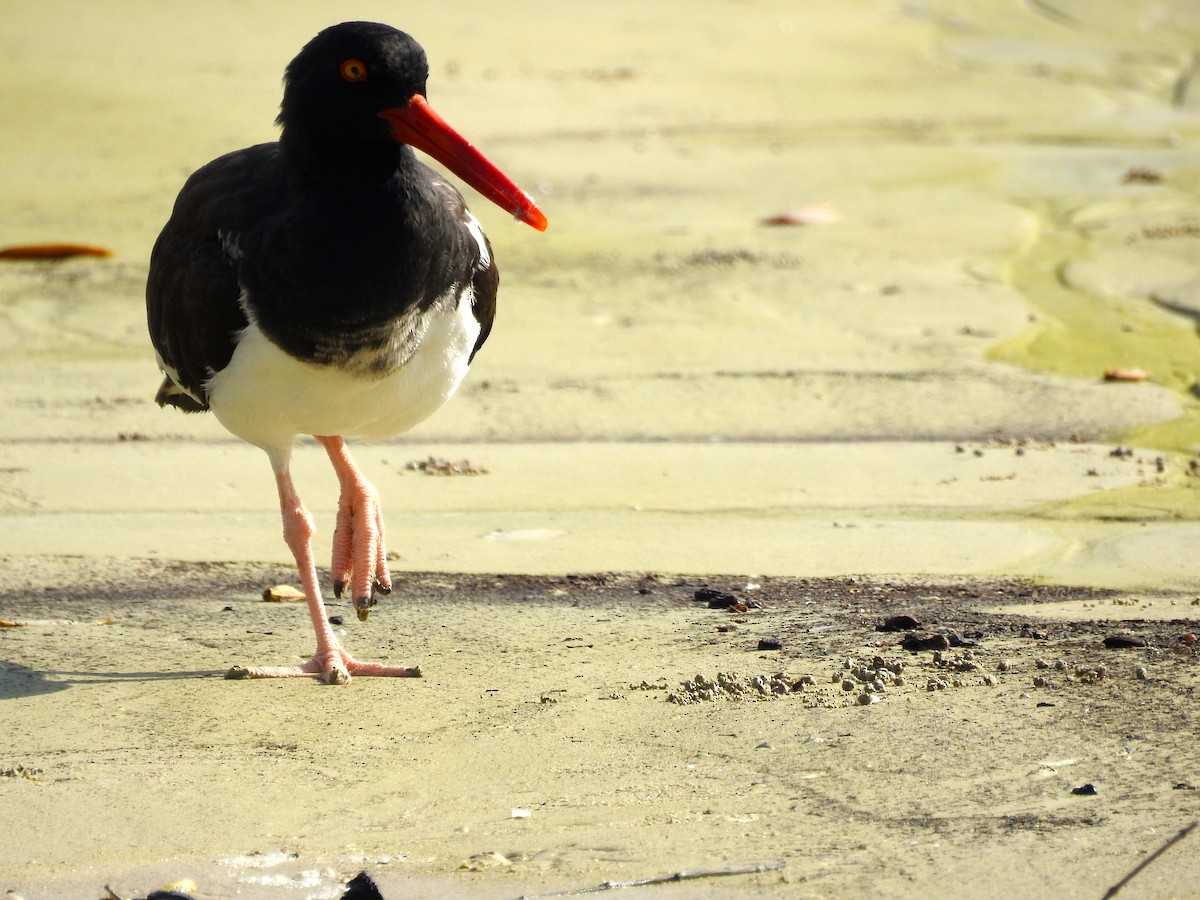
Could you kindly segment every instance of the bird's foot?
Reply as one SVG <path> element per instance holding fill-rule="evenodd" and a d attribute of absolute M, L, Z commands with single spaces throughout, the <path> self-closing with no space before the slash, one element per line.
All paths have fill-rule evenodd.
<path fill-rule="evenodd" d="M 423 677 L 419 667 L 401 666 L 355 660 L 347 651 L 339 647 L 323 652 L 318 651 L 311 659 L 299 665 L 274 667 L 255 667 L 233 666 L 226 674 L 226 679 L 251 679 L 297 677 L 315 675 L 326 684 L 348 684 L 354 676 L 399 677 Z"/>
<path fill-rule="evenodd" d="M 331 571 L 335 596 L 340 598 L 348 587 L 358 618 L 363 621 L 369 617 L 370 608 L 376 604 L 376 593 L 389 594 L 392 588 L 391 576 L 387 563 L 382 513 L 379 497 L 374 488 L 363 479 L 348 487 L 344 486 L 340 497 L 333 541 L 333 553 Z"/>

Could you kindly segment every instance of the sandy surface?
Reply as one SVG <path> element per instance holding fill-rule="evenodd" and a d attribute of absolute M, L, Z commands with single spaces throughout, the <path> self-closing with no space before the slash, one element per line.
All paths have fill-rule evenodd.
<path fill-rule="evenodd" d="M 1196 648 L 1181 637 L 1200 625 L 1200 604 L 977 580 L 944 582 L 579 575 L 562 577 L 429 575 L 409 579 L 406 604 L 378 612 L 343 638 L 363 654 L 424 667 L 423 680 L 357 682 L 343 691 L 302 682 L 227 683 L 216 669 L 232 661 L 290 660 L 311 639 L 299 607 L 257 600 L 255 589 L 288 573 L 258 564 L 105 563 L 80 579 L 80 562 L 13 559 L 4 568 L 4 602 L 25 625 L 6 634 L 5 734 L 16 748 L 2 789 L 18 823 L 4 862 L 19 888 L 68 872 L 79 897 L 104 880 L 132 891 L 155 887 L 153 879 L 194 878 L 206 896 L 335 896 L 341 879 L 367 868 L 390 896 L 517 896 L 693 870 L 783 863 L 781 871 L 692 884 L 676 895 L 907 896 L 969 879 L 972 896 L 1098 896 L 1198 811 L 1195 736 Z M 1184 846 L 1147 872 L 1136 896 L 1185 896 L 1194 886 L 1195 846 Z M 941 652 L 909 652 L 876 625 L 901 612 L 964 643 Z M 694 600 L 702 587 L 727 591 L 751 607 L 737 613 Z M 1136 633 L 1149 647 L 1110 651 L 1103 638 Z M 752 681 L 781 677 L 763 693 Z M 696 675 L 721 687 L 697 691 Z"/>
<path fill-rule="evenodd" d="M 12 834 L 0 843 L 0 886 L 28 898 L 142 892 L 192 872 L 199 896 L 337 896 L 338 878 L 368 867 L 395 896 L 534 894 L 697 869 L 784 862 L 782 870 L 631 890 L 657 894 L 1098 896 L 1199 814 L 1195 633 L 1197 626 L 1200 256 L 1200 18 L 1191 2 L 926 2 L 610 4 L 586 8 L 521 3 L 396 10 L 392 4 L 278 4 L 17 3 L 0 9 L 0 245 L 73 240 L 111 247 L 114 258 L 0 265 L 0 618 L 24 624 L 0 632 L 0 802 Z M 383 495 L 397 572 L 418 573 L 365 625 L 346 626 L 352 650 L 422 665 L 425 679 L 326 691 L 311 683 L 232 684 L 214 676 L 232 663 L 286 661 L 309 649 L 302 610 L 257 600 L 263 587 L 290 580 L 267 462 L 209 418 L 159 412 L 140 299 L 149 250 L 184 176 L 217 153 L 272 137 L 282 67 L 312 33 L 341 17 L 379 18 L 415 33 L 432 57 L 431 101 L 541 202 L 552 227 L 539 236 L 475 200 L 503 270 L 500 320 L 458 398 L 410 435 L 356 453 Z M 667 702 L 685 678 L 812 674 L 815 686 L 768 701 Z M 1194 896 L 1200 840 L 1193 832 L 1129 884 L 1128 896 Z M 910 654 L 873 625 L 902 611 L 978 645 Z M 297 450 L 296 481 L 329 539 L 336 488 L 315 446 Z M 876 657 L 908 668 L 864 707 L 831 679 Z M 705 583 L 763 599 L 742 615 L 709 610 L 692 596 Z M 437 479 L 406 467 L 430 456 L 469 460 L 488 474 Z M 1106 650 L 1102 637 L 1126 628 L 1149 639 L 1147 648 Z M 763 218 L 799 209 L 811 224 L 768 227 Z M 1145 370 L 1139 383 L 1104 382 L 1105 370 Z M 782 651 L 757 651 L 764 634 L 781 636 Z"/>

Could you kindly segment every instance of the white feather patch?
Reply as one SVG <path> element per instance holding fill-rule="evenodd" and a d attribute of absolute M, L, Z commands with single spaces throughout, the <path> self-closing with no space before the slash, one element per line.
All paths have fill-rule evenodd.
<path fill-rule="evenodd" d="M 405 432 L 432 414 L 454 394 L 467 372 L 468 360 L 481 329 L 472 312 L 470 290 L 464 292 L 456 306 L 432 314 L 422 342 L 405 364 L 383 378 L 357 374 L 333 366 L 308 363 L 287 354 L 269 340 L 253 322 L 243 331 L 230 363 L 210 378 L 207 387 L 211 410 L 231 433 L 266 450 L 274 460 L 286 459 L 296 434 L 332 435 L 377 440 Z"/>

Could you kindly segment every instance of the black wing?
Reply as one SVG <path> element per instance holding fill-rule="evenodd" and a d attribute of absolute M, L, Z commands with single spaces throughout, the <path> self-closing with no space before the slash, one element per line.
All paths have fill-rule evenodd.
<path fill-rule="evenodd" d="M 476 223 L 477 232 L 481 248 L 472 237 L 467 243 L 465 252 L 469 258 L 467 279 L 472 289 L 472 311 L 481 328 L 479 336 L 471 352 L 470 361 L 484 344 L 490 333 L 496 313 L 499 273 L 490 243 Z M 470 233 L 467 224 L 473 218 L 467 208 L 463 197 L 456 187 L 433 169 L 424 167 L 430 181 L 452 215 L 450 220 L 457 231 Z"/>
<path fill-rule="evenodd" d="M 236 335 L 249 324 L 240 302 L 238 236 L 273 212 L 269 197 L 282 195 L 278 145 L 271 142 L 221 156 L 193 174 L 181 190 L 172 213 L 152 251 L 146 292 L 148 329 L 166 376 L 155 400 L 161 405 L 173 405 L 190 412 L 208 410 L 206 384 L 210 376 L 228 365 L 236 344 Z"/>

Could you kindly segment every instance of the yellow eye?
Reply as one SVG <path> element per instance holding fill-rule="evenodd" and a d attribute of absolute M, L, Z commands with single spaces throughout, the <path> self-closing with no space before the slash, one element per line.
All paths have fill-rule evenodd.
<path fill-rule="evenodd" d="M 341 63 L 340 68 L 341 77 L 348 82 L 361 82 L 366 80 L 368 76 L 368 72 L 366 64 L 362 61 L 356 58 L 348 58 Z"/>

